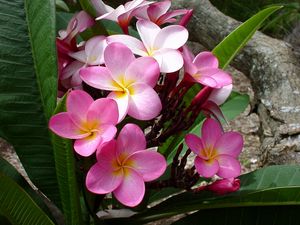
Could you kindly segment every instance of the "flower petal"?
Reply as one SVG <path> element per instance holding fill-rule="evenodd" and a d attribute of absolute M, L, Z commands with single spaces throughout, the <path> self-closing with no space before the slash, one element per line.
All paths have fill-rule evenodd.
<path fill-rule="evenodd" d="M 77 139 L 86 137 L 90 134 L 84 132 L 72 121 L 68 113 L 66 112 L 62 112 L 51 117 L 50 121 L 49 122 L 49 127 L 51 131 L 60 136 L 66 138 L 73 139 Z"/>
<path fill-rule="evenodd" d="M 152 51 L 154 43 L 155 40 L 157 35 L 160 31 L 161 30 L 159 26 L 158 26 L 154 23 L 150 21 L 144 20 L 139 20 L 136 24 L 137 29 L 144 45 L 148 51 Z"/>
<path fill-rule="evenodd" d="M 102 14 L 108 13 L 113 11 L 114 9 L 108 5 L 107 5 L 101 0 L 91 0 L 91 3 L 95 9 L 97 13 L 97 16 L 104 15 Z"/>
<path fill-rule="evenodd" d="M 155 151 L 148 149 L 140 151 L 139 151 L 132 154 L 126 161 L 131 163 L 130 167 L 140 174 L 143 178 L 144 181 L 151 181 L 156 179 L 160 177 L 165 171 L 167 166 L 165 158 L 162 155 Z"/>
<path fill-rule="evenodd" d="M 77 60 L 82 63 L 86 63 L 87 59 L 87 56 L 84 50 L 80 50 L 82 51 L 74 52 L 69 53 L 69 56 Z"/>
<path fill-rule="evenodd" d="M 101 129 L 100 132 L 101 136 L 103 140 L 103 143 L 110 141 L 114 138 L 116 133 L 117 133 L 117 128 L 113 125 L 102 125 L 100 129 Z"/>
<path fill-rule="evenodd" d="M 218 105 L 220 105 L 224 103 L 231 93 L 233 86 L 232 84 L 228 85 L 227 85 L 219 89 L 214 89 L 211 93 L 208 99 L 208 101 L 212 101 L 216 103 Z"/>
<path fill-rule="evenodd" d="M 142 200 L 144 196 L 145 192 L 145 185 L 142 177 L 136 172 L 133 169 L 127 168 L 125 169 L 124 170 L 124 177 L 122 182 L 117 189 L 113 191 L 114 194 L 117 199 L 123 204 L 127 206 L 133 207 L 138 205 Z"/>
<path fill-rule="evenodd" d="M 217 83 L 216 88 L 220 88 L 224 86 L 228 85 L 232 83 L 232 79 L 230 75 L 220 69 L 216 68 L 209 68 L 205 67 L 207 68 L 202 68 L 198 71 L 201 76 L 200 75 L 200 79 L 202 79 L 202 77 L 209 77 L 213 78 L 216 82 Z"/>
<path fill-rule="evenodd" d="M 105 194 L 114 191 L 121 183 L 123 179 L 123 170 L 118 170 L 113 166 L 116 165 L 116 156 L 115 141 L 112 141 L 104 145 L 102 149 L 97 151 L 97 156 L 98 162 L 91 167 L 87 174 L 86 181 L 86 185 L 88 190 L 94 193 L 101 194 Z"/>
<path fill-rule="evenodd" d="M 89 85 L 98 89 L 112 91 L 118 91 L 122 90 L 119 85 L 113 79 L 110 72 L 106 67 L 98 66 L 91 66 L 93 67 L 84 68 L 79 71 L 80 75 L 83 81 Z"/>
<path fill-rule="evenodd" d="M 201 138 L 200 138 L 197 136 L 193 134 L 187 134 L 185 137 L 185 141 L 187 145 L 195 154 L 199 155 L 202 149 L 204 148 Z"/>
<path fill-rule="evenodd" d="M 243 139 L 242 135 L 237 132 L 226 132 L 218 139 L 215 145 L 215 149 L 217 150 L 218 154 L 224 154 L 229 155 L 233 157 L 238 157 L 242 150 L 243 146 Z"/>
<path fill-rule="evenodd" d="M 147 10 L 148 15 L 151 21 L 155 21 L 161 16 L 165 14 L 171 6 L 171 1 L 167 0 L 163 0 L 165 1 L 155 3 L 150 5 Z"/>
<path fill-rule="evenodd" d="M 119 113 L 118 123 L 124 119 L 127 114 L 129 106 L 129 95 L 125 92 L 119 92 L 115 91 L 117 92 L 112 92 L 106 97 L 112 99 L 116 101 L 118 106 L 118 115 Z"/>
<path fill-rule="evenodd" d="M 136 59 L 130 49 L 123 44 L 119 43 L 112 43 L 107 46 L 104 52 L 104 56 L 105 64 L 110 71 L 111 72 L 111 76 L 113 77 L 115 81 L 119 81 L 121 82 L 127 68 L 130 64 L 132 62 Z"/>
<path fill-rule="evenodd" d="M 74 150 L 80 155 L 86 157 L 92 155 L 96 150 L 103 140 L 99 132 L 95 131 L 90 135 L 82 139 L 77 139 L 74 143 Z"/>
<path fill-rule="evenodd" d="M 200 75 L 200 76 L 197 74 L 195 74 L 192 76 L 196 82 L 200 82 L 199 83 L 209 87 L 216 88 L 218 87 L 218 85 L 217 81 L 213 78 L 209 76 L 204 76 Z"/>
<path fill-rule="evenodd" d="M 63 69 L 62 74 L 60 78 L 62 80 L 66 79 L 70 77 L 76 73 L 77 71 L 83 67 L 84 67 L 84 63 L 78 61 L 74 61 L 71 63 Z"/>
<path fill-rule="evenodd" d="M 86 61 L 88 65 L 99 65 L 104 63 L 104 51 L 107 45 L 106 38 L 105 36 L 95 36 L 87 41 L 85 47 L 85 52 L 87 57 L 87 61 Z"/>
<path fill-rule="evenodd" d="M 217 158 L 217 160 L 219 164 L 219 170 L 216 174 L 222 178 L 233 178 L 239 176 L 241 172 L 241 166 L 238 160 L 228 155 L 219 155 Z"/>
<path fill-rule="evenodd" d="M 70 117 L 76 125 L 83 128 L 83 129 L 85 128 L 81 126 L 85 123 L 88 110 L 88 109 L 93 102 L 94 102 L 92 97 L 87 93 L 83 91 L 79 90 L 74 90 L 69 93 L 66 102 L 66 107 Z"/>
<path fill-rule="evenodd" d="M 97 121 L 101 127 L 101 124 L 109 124 L 113 125 L 117 124 L 118 118 L 118 107 L 116 101 L 112 99 L 106 98 L 100 98 L 93 102 L 90 106 L 88 110 L 87 117 L 87 122 L 97 123 Z"/>
<path fill-rule="evenodd" d="M 148 84 L 149 86 L 154 87 L 156 84 L 158 80 L 160 73 L 159 66 L 157 62 L 151 57 L 140 57 L 131 63 L 127 69 L 125 74 L 124 81 L 126 84 L 139 82 Z"/>
<path fill-rule="evenodd" d="M 159 63 L 161 72 L 164 73 L 169 73 L 177 71 L 182 68 L 183 64 L 183 60 L 182 56 L 179 51 L 172 49 L 161 49 L 159 50 L 154 52 L 153 56 L 157 61 Z"/>
<path fill-rule="evenodd" d="M 124 126 L 120 132 L 120 133 L 117 139 L 117 155 L 120 156 L 124 156 L 125 158 L 130 155 L 137 151 L 144 150 L 146 147 L 146 141 L 145 136 L 141 128 L 134 124 L 129 123 Z"/>
<path fill-rule="evenodd" d="M 149 120 L 154 118 L 159 115 L 160 111 L 161 111 L 162 107 L 160 99 L 155 91 L 151 87 L 146 84 L 142 83 L 136 83 L 128 87 L 130 94 L 129 99 L 129 103 L 128 114 L 134 118 L 136 119 L 143 120 Z"/>
<path fill-rule="evenodd" d="M 212 119 L 209 118 L 208 120 L 207 118 L 203 124 L 202 129 L 201 131 L 203 144 L 206 146 L 211 145 L 209 146 L 214 146 L 217 141 L 221 136 L 223 131 L 221 126 L 216 120 Z"/>
<path fill-rule="evenodd" d="M 159 49 L 164 48 L 177 49 L 183 46 L 186 42 L 188 38 L 188 31 L 183 26 L 177 25 L 171 25 L 164 28 L 158 33 L 154 42 L 154 48 Z"/>
<path fill-rule="evenodd" d="M 133 37 L 128 35 L 112 35 L 108 37 L 107 38 L 107 42 L 110 43 L 121 43 L 127 46 L 134 54 L 142 56 L 147 56 L 147 51 L 144 46 L 142 42 L 136 38 Z"/>
<path fill-rule="evenodd" d="M 205 51 L 200 53 L 195 57 L 195 58 L 193 62 L 197 67 L 198 69 L 208 67 L 214 68 L 218 68 L 219 65 L 218 60 L 211 52 Z"/>
<path fill-rule="evenodd" d="M 194 163 L 197 171 L 200 175 L 204 177 L 209 178 L 213 176 L 217 173 L 219 169 L 219 165 L 217 160 L 213 159 L 212 159 L 208 161 L 201 158 L 197 156 L 195 159 Z"/>
<path fill-rule="evenodd" d="M 170 11 L 161 16 L 157 22 L 159 23 L 157 24 L 172 23 L 176 21 L 175 17 L 174 19 L 173 17 L 186 14 L 189 11 L 185 9 L 179 9 L 177 10 Z"/>

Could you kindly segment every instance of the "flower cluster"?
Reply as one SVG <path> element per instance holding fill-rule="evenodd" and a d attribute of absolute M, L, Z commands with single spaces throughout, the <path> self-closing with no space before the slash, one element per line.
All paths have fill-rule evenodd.
<path fill-rule="evenodd" d="M 220 121 L 224 118 L 219 106 L 225 102 L 232 89 L 232 78 L 228 73 L 219 68 L 218 59 L 210 52 L 202 52 L 194 56 L 186 45 L 189 33 L 185 27 L 192 15 L 192 10 L 182 9 L 170 10 L 171 0 L 156 2 L 141 0 L 133 0 L 115 9 L 98 0 L 91 0 L 98 16 L 94 19 L 86 12 L 82 11 L 74 15 L 65 31 L 60 31 L 57 43 L 59 70 L 59 97 L 67 93 L 66 112 L 59 113 L 50 118 L 49 127 L 54 133 L 62 137 L 74 140 L 74 149 L 78 156 L 87 158 L 94 164 L 86 170 L 86 186 L 89 191 L 98 194 L 112 193 L 122 204 L 132 207 L 138 205 L 142 200 L 145 193 L 145 182 L 150 182 L 147 186 L 154 188 L 163 182 L 152 182 L 165 173 L 167 165 L 166 156 L 157 151 L 169 138 L 190 129 L 201 113 L 207 117 L 202 127 L 202 138 L 192 134 L 186 135 L 185 140 L 189 149 L 183 157 L 179 166 L 173 162 L 170 186 L 181 187 L 188 190 L 197 182 L 200 176 L 210 178 L 216 175 L 223 179 L 208 189 L 220 193 L 225 193 L 239 189 L 237 178 L 241 171 L 240 164 L 237 158 L 242 149 L 243 143 L 241 135 L 235 132 L 223 132 Z M 81 32 L 94 26 L 97 20 L 110 20 L 116 22 L 123 29 L 123 34 L 93 36 L 81 43 L 77 43 L 76 38 Z M 195 166 L 187 171 L 184 167 L 184 161 L 192 150 L 196 154 Z M 186 98 L 186 93 L 195 85 L 200 91 L 190 100 Z M 136 26 L 139 39 L 128 34 L 131 23 Z M 176 179 L 181 179 L 183 175 L 186 183 L 180 186 Z M 234 185 L 230 185 L 230 181 L 235 181 Z M 134 17 L 138 22 L 132 23 Z"/>

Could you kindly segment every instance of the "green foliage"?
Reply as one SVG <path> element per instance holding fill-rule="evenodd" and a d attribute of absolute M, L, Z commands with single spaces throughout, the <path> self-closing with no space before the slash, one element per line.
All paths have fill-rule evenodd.
<path fill-rule="evenodd" d="M 40 225 L 55 225 L 44 212 L 40 209 L 26 192 L 16 183 L 12 179 L 0 172 L 0 215 L 4 215 L 12 224 L 17 225 L 39 224 Z"/>
<path fill-rule="evenodd" d="M 65 218 L 66 224 L 73 225 L 82 225 L 82 219 L 80 201 L 80 197 L 77 182 L 76 175 L 74 154 L 73 149 L 73 145 L 71 140 L 62 138 L 54 134 L 53 133 L 52 138 L 54 149 L 54 153 L 56 169 L 59 188 L 63 211 Z M 67 93 L 59 103 L 54 113 L 55 114 L 61 112 L 66 111 L 65 104 Z"/>
<path fill-rule="evenodd" d="M 0 120 L 0 135 L 11 143 L 14 147 L 26 171 L 33 182 L 39 189 L 59 206 L 60 204 L 52 147 L 48 129 L 47 122 L 55 107 L 56 102 L 57 78 L 57 73 L 55 39 L 55 3 L 51 0 L 40 1 L 36 0 L 27 1 L 19 0 L 6 1 L 0 0 L 0 29 L 1 33 L 0 40 L 1 45 L 0 54 L 0 103 L 1 107 Z"/>
<path fill-rule="evenodd" d="M 226 14 L 240 21 L 244 21 L 252 15 L 261 10 L 272 4 L 280 4 L 285 6 L 280 12 L 277 12 L 272 15 L 263 23 L 262 28 L 263 31 L 273 36 L 280 37 L 284 36 L 286 33 L 290 33 L 294 26 L 300 19 L 300 2 L 296 0 L 259 0 L 261 1 L 253 0 L 244 1 L 234 0 L 211 0 L 212 3 L 219 9 Z"/>

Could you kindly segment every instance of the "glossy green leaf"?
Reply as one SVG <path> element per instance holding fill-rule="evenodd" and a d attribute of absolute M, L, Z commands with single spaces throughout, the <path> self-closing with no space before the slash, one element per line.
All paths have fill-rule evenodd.
<path fill-rule="evenodd" d="M 2 173 L 0 173 L 0 215 L 4 215 L 12 224 L 17 225 L 27 225 L 31 224 L 48 225 L 55 225 L 44 212 L 40 209 L 26 192 L 16 183 L 10 178 L 6 176 Z"/>
<path fill-rule="evenodd" d="M 295 225 L 299 224 L 299 214 L 300 206 L 265 206 L 263 207 L 249 207 L 231 208 L 208 210 L 202 210 L 195 213 L 191 215 L 185 217 L 176 222 L 172 223 L 172 225 L 190 225 L 194 224 L 217 225 L 254 225 Z"/>
<path fill-rule="evenodd" d="M 260 27 L 265 20 L 273 13 L 283 7 L 281 6 L 272 6 L 261 11 L 256 14 L 249 19 L 238 27 L 232 32 L 220 43 L 213 49 L 213 53 L 217 56 L 219 60 L 219 64 L 221 68 L 225 68 L 242 48 L 243 48 L 254 34 Z"/>
<path fill-rule="evenodd" d="M 0 135 L 13 145 L 27 173 L 32 181 L 39 189 L 59 206 L 60 202 L 53 155 L 53 151 L 47 125 L 49 119 L 55 107 L 56 102 L 57 84 L 57 72 L 55 38 L 55 4 L 54 0 L 46 0 L 42 1 L 38 0 L 12 0 L 10 1 L 0 0 L 0 41 L 1 45 L 0 52 Z"/>
<path fill-rule="evenodd" d="M 151 221 L 179 214 L 198 210 L 202 210 L 224 208 L 230 208 L 258 206 L 300 206 L 300 166 L 272 166 L 270 167 L 264 168 L 240 177 L 241 181 L 241 188 L 239 191 L 229 195 L 221 196 L 215 196 L 209 192 L 203 191 L 199 193 L 186 192 L 170 198 L 158 205 L 138 215 L 134 216 L 126 221 L 132 224 L 137 224 Z"/>
<path fill-rule="evenodd" d="M 66 224 L 73 225 L 82 225 L 82 219 L 80 202 L 80 198 L 77 181 L 75 167 L 75 162 L 73 149 L 73 145 L 71 140 L 62 138 L 54 134 L 52 135 L 54 150 L 55 162 L 58 181 L 59 188 L 63 211 L 65 218 Z M 66 94 L 63 99 L 59 103 L 55 111 L 55 114 L 62 112 L 67 110 L 65 108 Z"/>
<path fill-rule="evenodd" d="M 34 201 L 47 215 L 49 215 L 53 221 L 55 220 L 52 216 L 50 211 L 48 207 L 45 203 L 44 201 L 46 200 L 44 196 L 34 190 L 33 189 L 28 183 L 25 179 L 11 164 L 1 157 L 0 158 L 0 173 L 4 174 L 4 175 L 9 177 L 21 187 Z"/>

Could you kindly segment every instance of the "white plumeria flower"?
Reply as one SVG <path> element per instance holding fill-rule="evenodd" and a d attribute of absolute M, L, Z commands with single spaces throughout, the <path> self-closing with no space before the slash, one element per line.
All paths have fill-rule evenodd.
<path fill-rule="evenodd" d="M 137 29 L 142 41 L 138 40 L 138 39 L 128 35 L 113 35 L 108 37 L 107 40 L 108 43 L 119 42 L 124 44 L 131 49 L 134 54 L 142 56 L 149 56 L 154 58 L 158 63 L 160 67 L 160 71 L 166 73 L 174 72 L 182 68 L 183 64 L 183 59 L 181 53 L 177 50 L 185 44 L 188 38 L 188 32 L 183 26 L 177 25 L 171 25 L 161 29 L 161 28 L 154 23 L 150 21 L 142 20 L 137 21 Z"/>

